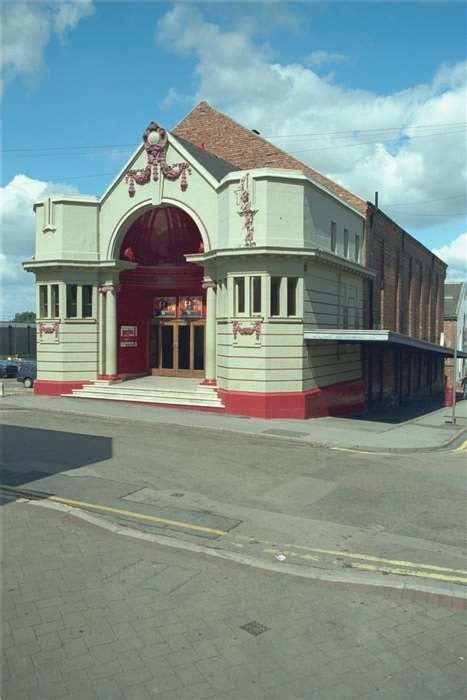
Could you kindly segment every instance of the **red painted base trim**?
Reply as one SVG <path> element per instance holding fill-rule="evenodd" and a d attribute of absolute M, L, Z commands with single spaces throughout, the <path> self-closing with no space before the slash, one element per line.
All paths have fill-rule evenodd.
<path fill-rule="evenodd" d="M 120 378 L 118 374 L 102 374 L 97 377 L 100 380 L 113 380 L 118 379 Z"/>
<path fill-rule="evenodd" d="M 39 380 L 34 381 L 34 394 L 51 395 L 56 395 L 58 396 L 65 393 L 71 393 L 73 389 L 79 389 L 88 384 L 93 383 L 89 380 L 75 381 L 69 381 Z"/>
<path fill-rule="evenodd" d="M 265 418 L 290 418 L 303 419 L 333 415 L 343 415 L 360 412 L 365 408 L 364 380 L 353 380 L 303 392 L 280 392 L 264 393 L 228 391 L 219 388 L 218 392 L 226 407 L 226 412 L 234 414 Z"/>
<path fill-rule="evenodd" d="M 212 379 L 204 379 L 204 380 L 200 382 L 200 386 L 217 386 L 217 384 L 216 380 Z"/>

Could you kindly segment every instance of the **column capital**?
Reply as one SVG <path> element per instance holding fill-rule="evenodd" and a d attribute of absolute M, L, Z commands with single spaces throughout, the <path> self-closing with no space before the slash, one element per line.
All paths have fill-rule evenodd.
<path fill-rule="evenodd" d="M 212 278 L 208 277 L 204 277 L 202 283 L 202 288 L 206 290 L 209 289 L 215 289 L 217 288 L 217 284 Z"/>
<path fill-rule="evenodd" d="M 109 292 L 114 295 L 116 295 L 120 290 L 120 285 L 118 284 L 105 284 L 103 285 L 99 285 L 97 288 L 98 293 L 103 294 L 107 294 L 105 293 Z"/>

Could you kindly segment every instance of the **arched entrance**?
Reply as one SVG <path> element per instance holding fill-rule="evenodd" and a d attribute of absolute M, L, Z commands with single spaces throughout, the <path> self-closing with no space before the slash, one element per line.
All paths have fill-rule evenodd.
<path fill-rule="evenodd" d="M 205 347 L 205 323 L 206 311 L 205 294 L 202 287 L 203 269 L 186 261 L 184 255 L 203 252 L 202 238 L 196 225 L 189 215 L 178 207 L 162 205 L 141 215 L 129 228 L 120 247 L 119 257 L 137 264 L 136 268 L 121 273 L 117 312 L 119 334 L 118 361 L 118 375 L 149 374 L 167 376 L 204 377 Z"/>

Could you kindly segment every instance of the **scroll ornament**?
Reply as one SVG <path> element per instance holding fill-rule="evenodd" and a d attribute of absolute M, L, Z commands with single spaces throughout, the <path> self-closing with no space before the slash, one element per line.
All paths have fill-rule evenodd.
<path fill-rule="evenodd" d="M 250 326 L 243 327 L 240 322 L 236 321 L 233 322 L 232 332 L 235 340 L 237 339 L 237 335 L 251 335 L 256 334 L 256 340 L 259 341 L 261 336 L 261 320 L 257 320 Z"/>
<path fill-rule="evenodd" d="M 252 247 L 256 245 L 254 239 L 254 217 L 258 210 L 253 210 L 250 198 L 249 186 L 249 175 L 247 174 L 240 179 L 240 188 L 237 190 L 238 196 L 237 200 L 240 208 L 239 209 L 238 214 L 244 218 L 245 243 L 246 247 Z"/>
<path fill-rule="evenodd" d="M 154 122 L 150 122 L 142 136 L 144 148 L 147 155 L 147 164 L 145 168 L 128 170 L 125 176 L 125 180 L 128 184 L 128 192 L 130 197 L 134 197 L 136 189 L 134 184 L 143 185 L 149 183 L 151 179 L 157 182 L 162 174 L 170 180 L 176 181 L 180 177 L 180 189 L 185 192 L 188 186 L 187 179 L 187 173 L 191 175 L 191 168 L 187 162 L 183 162 L 170 165 L 166 163 L 166 154 L 168 142 L 168 132 Z"/>

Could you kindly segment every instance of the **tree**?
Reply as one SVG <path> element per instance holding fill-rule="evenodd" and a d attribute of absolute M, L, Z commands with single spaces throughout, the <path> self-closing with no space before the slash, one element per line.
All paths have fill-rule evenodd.
<path fill-rule="evenodd" d="M 12 319 L 13 322 L 20 323 L 34 323 L 36 319 L 36 315 L 35 312 L 31 311 L 26 311 L 22 312 L 17 312 L 15 315 L 14 319 Z"/>

